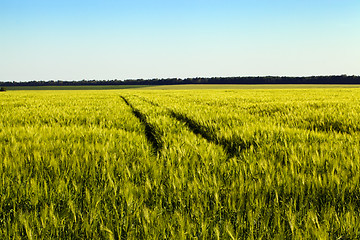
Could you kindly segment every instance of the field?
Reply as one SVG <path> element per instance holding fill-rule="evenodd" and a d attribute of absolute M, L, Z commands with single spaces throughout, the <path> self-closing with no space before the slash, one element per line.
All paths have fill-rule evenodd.
<path fill-rule="evenodd" d="M 147 85 L 94 85 L 81 85 L 77 86 L 14 86 L 6 87 L 6 89 L 11 91 L 18 90 L 105 90 L 112 89 L 110 90 L 117 89 L 126 89 L 141 88 L 145 88 L 149 86 Z M 355 85 L 351 85 L 349 86 L 353 86 Z"/>
<path fill-rule="evenodd" d="M 316 84 L 272 84 L 274 85 L 266 84 L 262 85 L 262 84 L 251 85 L 251 84 L 244 85 L 238 84 L 183 84 L 181 85 L 121 85 L 98 85 L 66 86 L 18 86 L 6 87 L 6 89 L 10 91 L 25 90 L 102 90 L 129 89 L 140 88 L 143 90 L 183 90 L 216 89 L 268 89 L 300 89 L 323 88 L 360 88 L 360 85 L 352 85 Z"/>
<path fill-rule="evenodd" d="M 360 238 L 360 115 L 360 88 L 232 89 L 168 89 L 148 87 L 139 89 L 42 91 L 7 91 L 0 94 L 0 239 L 356 239 Z"/>

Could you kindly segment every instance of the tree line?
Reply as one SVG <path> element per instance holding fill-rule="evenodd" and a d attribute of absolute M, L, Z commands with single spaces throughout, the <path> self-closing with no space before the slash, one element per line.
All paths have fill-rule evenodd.
<path fill-rule="evenodd" d="M 261 77 L 205 77 L 187 78 L 183 79 L 179 78 L 153 79 L 139 79 L 117 80 L 118 79 L 110 80 L 92 80 L 70 81 L 55 80 L 45 81 L 28 81 L 20 82 L 10 81 L 0 82 L 0 87 L 21 86 L 76 86 L 107 85 L 165 85 L 188 84 L 360 84 L 360 76 L 334 75 L 329 76 L 318 76 L 296 77 L 267 76 Z"/>

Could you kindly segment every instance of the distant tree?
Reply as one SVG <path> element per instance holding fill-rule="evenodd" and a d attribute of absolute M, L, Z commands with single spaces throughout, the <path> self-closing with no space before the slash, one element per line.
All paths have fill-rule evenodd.
<path fill-rule="evenodd" d="M 5 87 L 1 87 L 0 90 L 0 92 L 5 92 L 6 90 L 6 88 Z"/>

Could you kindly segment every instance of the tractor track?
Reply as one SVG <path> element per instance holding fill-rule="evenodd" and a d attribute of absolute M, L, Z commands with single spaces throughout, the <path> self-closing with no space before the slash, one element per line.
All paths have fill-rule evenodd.
<path fill-rule="evenodd" d="M 215 130 L 210 127 L 205 126 L 190 118 L 182 113 L 176 112 L 172 109 L 166 108 L 168 112 L 169 116 L 183 123 L 187 126 L 190 131 L 197 135 L 199 135 L 206 140 L 217 145 L 222 147 L 228 156 L 230 158 L 240 154 L 243 151 L 250 148 L 252 146 L 256 148 L 257 144 L 254 142 L 249 141 L 245 141 L 240 138 L 232 139 L 220 138 L 216 135 Z M 153 106 L 159 107 L 159 105 L 143 97 L 137 97 Z"/>
<path fill-rule="evenodd" d="M 147 121 L 147 119 L 146 115 L 142 113 L 131 104 L 124 96 L 120 96 L 124 101 L 132 110 L 133 113 L 136 118 L 138 118 L 141 123 L 145 128 L 145 135 L 147 139 L 151 144 L 153 148 L 155 153 L 159 153 L 161 150 L 163 146 L 159 132 L 156 127 Z"/>

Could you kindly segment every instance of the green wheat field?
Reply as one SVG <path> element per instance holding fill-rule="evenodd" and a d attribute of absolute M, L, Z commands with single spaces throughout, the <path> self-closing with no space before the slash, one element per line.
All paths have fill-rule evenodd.
<path fill-rule="evenodd" d="M 227 89 L 223 87 L 218 89 L 165 88 L 147 87 L 141 88 L 104 90 L 47 90 L 9 91 L 0 93 L 0 239 L 359 239 L 360 233 L 360 88 Z"/>

